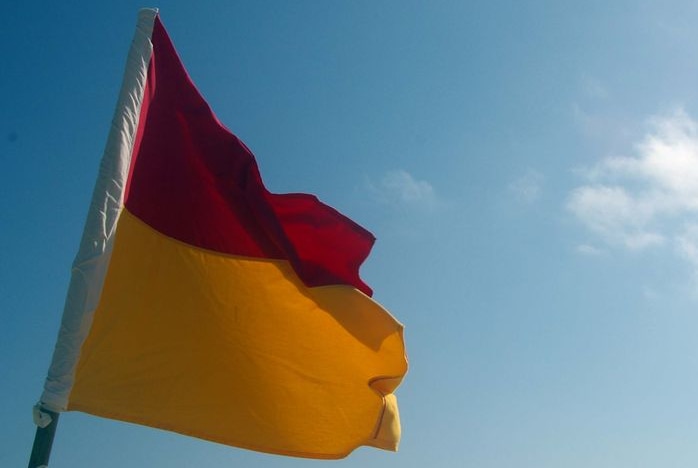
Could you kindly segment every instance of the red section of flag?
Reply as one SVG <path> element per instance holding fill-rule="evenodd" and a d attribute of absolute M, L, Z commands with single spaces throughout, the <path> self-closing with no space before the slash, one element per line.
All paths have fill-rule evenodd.
<path fill-rule="evenodd" d="M 313 196 L 302 194 L 271 194 L 264 186 L 254 157 L 248 148 L 219 122 L 190 79 L 160 21 L 156 17 L 152 36 L 153 52 L 126 194 L 126 207 L 137 217 L 164 234 L 192 245 L 219 252 L 246 256 L 289 260 L 304 283 L 309 286 L 348 284 L 370 295 L 372 290 L 359 278 L 358 269 L 369 253 L 374 240 L 372 234 Z"/>

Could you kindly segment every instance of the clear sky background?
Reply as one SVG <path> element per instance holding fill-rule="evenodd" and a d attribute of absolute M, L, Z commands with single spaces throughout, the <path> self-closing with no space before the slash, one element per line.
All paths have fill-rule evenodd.
<path fill-rule="evenodd" d="M 363 447 L 341 462 L 313 461 L 258 454 L 161 431 L 75 413 L 60 418 L 51 467 L 296 467 L 334 465 L 342 467 L 618 468 L 698 466 L 698 27 L 698 4 L 691 1 L 298 1 L 168 1 L 147 5 L 126 1 L 5 2 L 0 21 L 0 375 L 0 467 L 26 466 L 34 434 L 30 409 L 39 397 L 55 341 L 73 257 L 76 252 L 139 7 L 156 6 L 191 76 L 222 122 L 254 150 L 267 186 L 274 192 L 311 191 L 372 231 L 379 238 L 361 273 L 380 301 L 405 325 L 411 370 L 398 392 L 404 435 L 398 454 Z"/>

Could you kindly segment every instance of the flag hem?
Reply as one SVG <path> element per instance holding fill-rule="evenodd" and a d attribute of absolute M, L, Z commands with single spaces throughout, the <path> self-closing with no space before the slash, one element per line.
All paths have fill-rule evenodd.
<path fill-rule="evenodd" d="M 89 332 L 93 315 L 99 300 L 111 254 L 117 222 L 123 206 L 123 199 L 148 71 L 152 50 L 151 38 L 154 21 L 158 13 L 156 9 L 144 9 L 139 12 L 136 30 L 129 51 L 119 97 L 92 196 L 79 249 L 72 266 L 71 277 L 60 327 L 52 359 L 40 401 L 47 409 L 58 412 L 66 410 L 82 345 Z"/>

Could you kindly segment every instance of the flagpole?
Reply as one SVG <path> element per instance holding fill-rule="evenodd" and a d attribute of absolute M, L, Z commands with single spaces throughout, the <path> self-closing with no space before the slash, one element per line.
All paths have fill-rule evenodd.
<path fill-rule="evenodd" d="M 28 468 L 41 468 L 48 467 L 49 458 L 57 426 L 60 413 L 54 412 L 39 406 L 34 409 L 34 417 L 37 428 L 30 458 Z"/>

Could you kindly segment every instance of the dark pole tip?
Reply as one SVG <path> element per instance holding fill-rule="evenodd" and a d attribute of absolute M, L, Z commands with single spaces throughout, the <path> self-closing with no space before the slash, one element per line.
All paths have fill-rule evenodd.
<path fill-rule="evenodd" d="M 49 459 L 59 417 L 60 413 L 54 412 L 38 406 L 34 411 L 39 413 L 37 418 L 35 414 L 35 420 L 37 423 L 37 428 L 30 458 L 28 468 L 39 468 L 48 467 Z M 45 422 L 46 418 L 50 418 L 50 422 L 42 428 L 39 424 L 43 420 Z"/>

